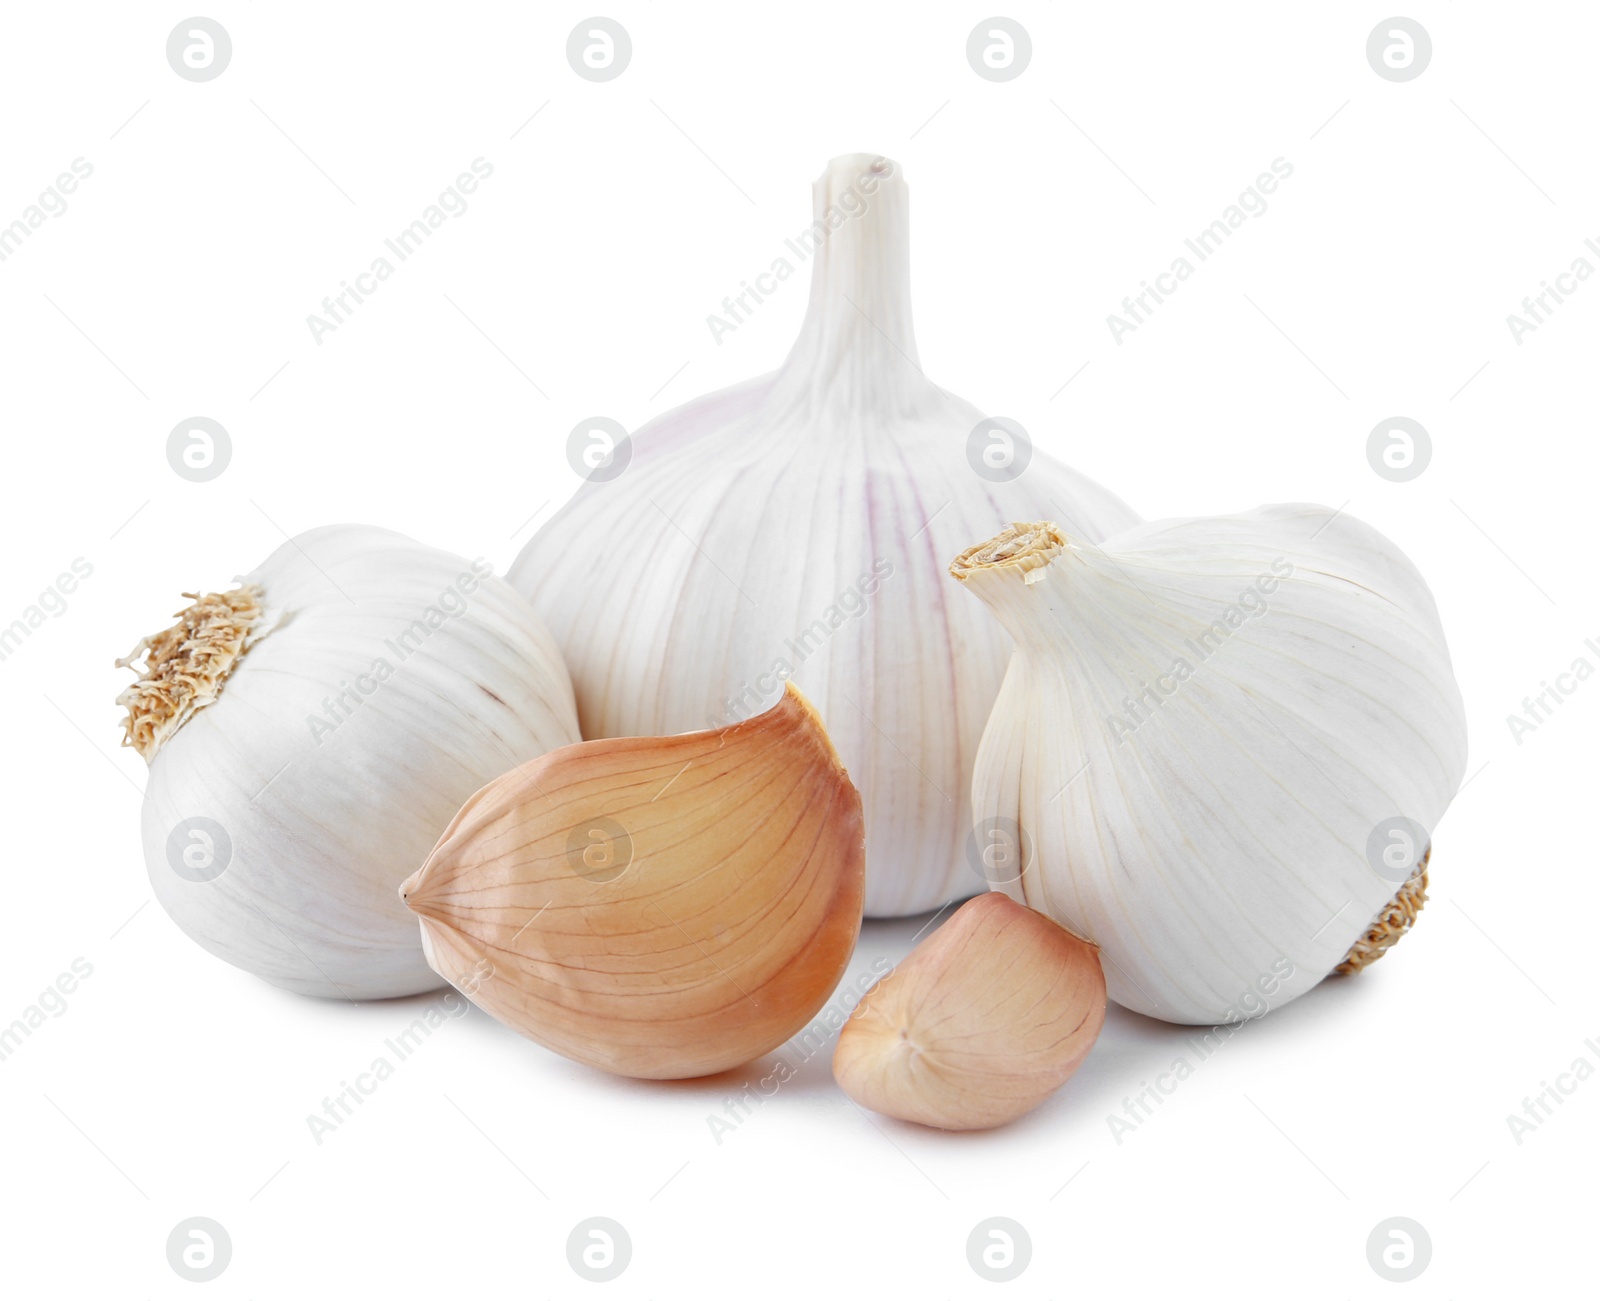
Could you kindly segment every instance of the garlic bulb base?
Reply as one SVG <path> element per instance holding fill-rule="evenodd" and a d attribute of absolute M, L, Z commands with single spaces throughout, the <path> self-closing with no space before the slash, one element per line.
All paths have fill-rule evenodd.
<path fill-rule="evenodd" d="M 1354 942 L 1345 959 L 1334 968 L 1334 974 L 1345 975 L 1355 974 L 1378 960 L 1409 931 L 1426 902 L 1428 879 L 1427 870 L 1432 848 L 1430 843 L 1419 861 L 1414 873 L 1400 888 L 1395 897 L 1372 922 L 1366 932 Z"/>
<path fill-rule="evenodd" d="M 216 700 L 236 661 L 271 627 L 263 618 L 262 591 L 257 585 L 244 585 L 228 593 L 182 594 L 194 603 L 175 614 L 179 622 L 154 635 L 142 638 L 131 653 L 115 661 L 116 668 L 134 668 L 142 676 L 115 699 L 128 710 L 123 745 L 132 747 L 149 763 L 163 744 L 198 711 Z"/>

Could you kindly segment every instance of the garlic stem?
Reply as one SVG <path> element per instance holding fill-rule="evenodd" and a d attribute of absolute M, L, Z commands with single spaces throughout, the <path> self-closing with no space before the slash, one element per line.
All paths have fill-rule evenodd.
<path fill-rule="evenodd" d="M 791 251 L 814 252 L 810 298 L 804 323 L 772 395 L 780 409 L 792 405 L 813 415 L 879 409 L 890 399 L 900 409 L 938 393 L 922 374 L 914 335 L 910 289 L 909 189 L 896 164 L 877 155 L 855 154 L 834 158 L 813 185 L 813 223 L 808 232 L 789 242 Z"/>
<path fill-rule="evenodd" d="M 1081 636 L 1085 619 L 1100 625 L 1102 599 L 1127 605 L 1121 598 L 1134 589 L 1126 576 L 1126 565 L 1117 573 L 1103 551 L 1080 549 L 1054 522 L 1016 523 L 999 535 L 960 554 L 950 565 L 950 573 L 987 605 L 1017 646 L 1044 649 L 1077 657 L 1085 652 Z M 1122 583 L 1098 583 L 1102 573 L 1122 578 Z M 1125 610 L 1130 617 L 1139 616 L 1136 606 Z"/>

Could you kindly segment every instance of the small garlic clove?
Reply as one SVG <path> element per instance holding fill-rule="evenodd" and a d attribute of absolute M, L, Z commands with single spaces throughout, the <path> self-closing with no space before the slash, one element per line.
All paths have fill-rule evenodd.
<path fill-rule="evenodd" d="M 773 709 L 732 727 L 663 738 L 619 738 L 568 746 L 507 773 L 469 799 L 420 870 L 401 886 L 402 899 L 420 918 L 427 960 L 483 1009 L 533 1040 L 579 1062 L 640 1078 L 688 1078 L 734 1068 L 781 1044 L 809 1021 L 843 975 L 859 932 L 864 890 L 865 841 L 861 802 L 814 710 L 792 685 Z"/>
<path fill-rule="evenodd" d="M 1107 991 L 1098 949 L 1045 917 L 997 892 L 971 899 L 950 920 L 869 991 L 842 1030 L 833 1063 L 834 1078 L 853 1100 L 879 1113 L 947 1130 L 986 1129 L 1010 1122 L 1038 1106 L 1076 1071 L 1097 1039 L 1104 1021 Z"/>

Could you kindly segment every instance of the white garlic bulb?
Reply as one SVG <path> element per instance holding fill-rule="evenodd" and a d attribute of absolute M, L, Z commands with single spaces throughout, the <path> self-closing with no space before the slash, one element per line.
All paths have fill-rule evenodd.
<path fill-rule="evenodd" d="M 631 460 L 606 461 L 535 537 L 507 573 L 549 625 L 572 670 L 584 736 L 662 735 L 723 725 L 762 711 L 793 679 L 817 707 L 864 801 L 868 839 L 866 911 L 877 916 L 913 913 L 982 889 L 982 875 L 968 864 L 969 788 L 976 747 L 1007 662 L 1008 640 L 981 611 L 947 594 L 943 563 L 959 548 L 1018 517 L 1064 517 L 1083 538 L 1098 539 L 1138 518 L 1113 495 L 1034 449 L 1014 422 L 998 423 L 930 381 L 919 367 L 910 309 L 908 190 L 895 165 L 884 158 L 855 155 L 833 160 L 814 187 L 815 222 L 808 238 L 789 245 L 814 258 L 810 304 L 800 337 L 782 370 L 695 400 L 653 421 L 630 440 Z M 581 539 L 585 563 L 562 562 L 574 539 Z"/>
<path fill-rule="evenodd" d="M 1466 760 L 1465 715 L 1436 608 L 1423 579 L 1398 549 L 1366 525 L 1318 506 L 1276 506 L 1236 516 L 1147 522 L 1096 546 L 1070 539 L 1051 524 L 1020 524 L 960 556 L 950 568 L 1012 634 L 1017 646 L 977 758 L 973 801 L 979 834 L 996 848 L 993 884 L 1101 947 L 1111 997 L 1131 1009 L 1178 1023 L 1211 1024 L 1258 1015 L 1308 990 L 1333 970 L 1398 894 L 1400 924 L 1409 925 L 1428 841 L 1460 783 Z"/>
<path fill-rule="evenodd" d="M 156 896 L 181 929 L 208 951 L 285 989 L 324 997 L 385 998 L 437 988 L 442 982 L 425 961 L 415 920 L 396 897 L 396 886 L 420 864 L 467 796 L 512 766 L 579 739 L 571 684 L 557 649 L 529 605 L 480 561 L 470 562 L 382 529 L 334 525 L 302 534 L 277 550 L 234 591 L 197 598 L 173 628 L 144 641 L 119 666 L 144 658 L 143 676 L 117 700 L 128 708 L 125 738 L 151 765 L 142 816 L 146 863 Z"/>

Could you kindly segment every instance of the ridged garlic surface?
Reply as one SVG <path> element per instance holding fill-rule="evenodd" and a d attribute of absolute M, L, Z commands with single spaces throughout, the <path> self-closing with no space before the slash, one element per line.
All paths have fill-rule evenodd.
<path fill-rule="evenodd" d="M 1323 980 L 1407 883 L 1460 782 L 1467 757 L 1465 717 L 1436 607 L 1420 574 L 1390 541 L 1345 515 L 1318 506 L 1270 506 L 1237 516 L 1147 522 L 1096 546 L 1069 537 L 1051 524 L 1019 524 L 959 557 L 950 569 L 1011 634 L 1017 646 L 983 740 L 973 783 L 978 832 L 996 847 L 994 885 L 1100 946 L 1111 998 L 1133 1010 L 1178 1023 L 1211 1024 L 1259 1015 Z"/>
<path fill-rule="evenodd" d="M 811 298 L 801 335 L 782 370 L 689 402 L 635 433 L 626 465 L 593 475 L 528 544 L 507 575 L 547 622 L 571 667 L 585 738 L 667 734 L 717 726 L 758 713 L 793 679 L 815 704 L 863 797 L 868 835 L 866 912 L 877 917 L 918 912 L 983 887 L 967 856 L 973 759 L 1010 650 L 1004 632 L 944 580 L 947 557 L 1014 518 L 1064 518 L 1085 539 L 1097 540 L 1138 520 L 1119 499 L 1003 428 L 985 427 L 985 413 L 934 384 L 919 368 L 910 309 L 908 188 L 894 163 L 855 154 L 834 160 L 815 184 Z"/>
<path fill-rule="evenodd" d="M 571 685 L 558 650 L 525 600 L 480 561 L 472 562 L 385 530 L 349 525 L 315 529 L 282 545 L 234 591 L 198 598 L 175 627 L 144 641 L 123 664 L 144 657 L 144 677 L 118 699 L 129 708 L 125 737 L 151 765 L 142 816 L 149 879 L 162 906 L 188 935 L 214 955 L 289 990 L 323 997 L 384 998 L 437 988 L 443 983 L 426 963 L 414 919 L 395 895 L 398 884 L 420 864 L 466 798 L 505 769 L 579 739 Z"/>

